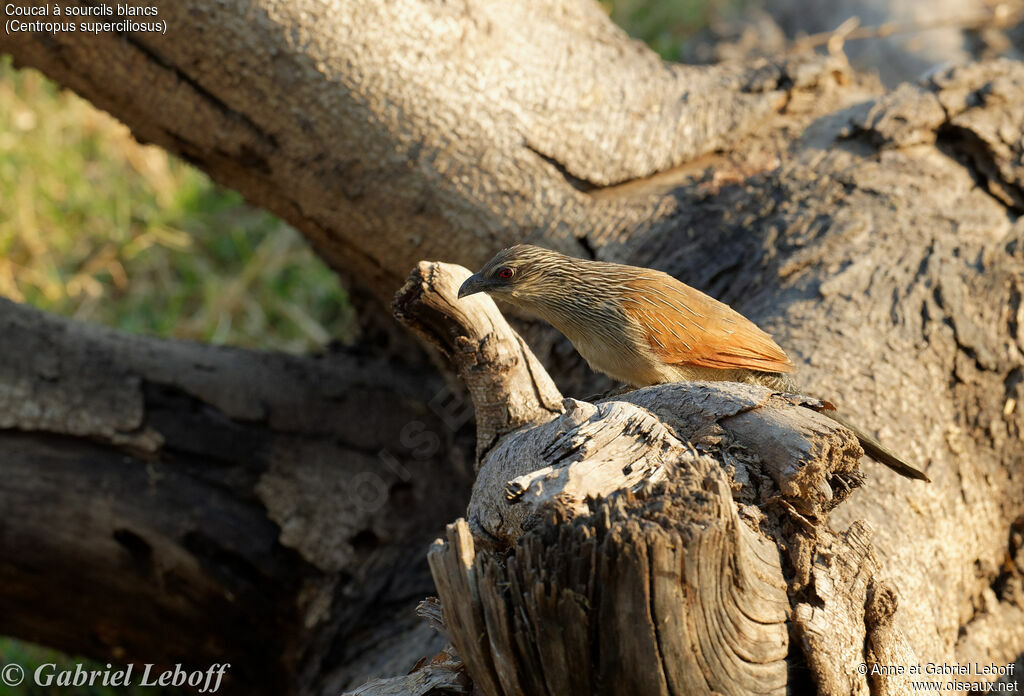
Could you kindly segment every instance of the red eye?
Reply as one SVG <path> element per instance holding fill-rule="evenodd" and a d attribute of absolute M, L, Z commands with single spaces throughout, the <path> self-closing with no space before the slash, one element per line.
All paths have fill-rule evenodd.
<path fill-rule="evenodd" d="M 497 275 L 501 279 L 506 280 L 511 279 L 514 275 L 514 269 L 506 267 L 499 270 Z"/>

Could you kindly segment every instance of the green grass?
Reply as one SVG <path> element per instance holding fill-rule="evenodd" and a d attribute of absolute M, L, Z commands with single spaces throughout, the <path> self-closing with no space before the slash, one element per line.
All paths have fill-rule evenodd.
<path fill-rule="evenodd" d="M 138 145 L 123 125 L 33 71 L 15 71 L 6 60 L 0 60 L 0 202 L 0 295 L 56 313 L 140 333 L 297 352 L 320 349 L 332 340 L 349 341 L 355 321 L 343 287 L 297 232 L 273 216 L 247 205 L 239 194 L 213 184 L 207 176 L 155 147 Z"/>
<path fill-rule="evenodd" d="M 706 28 L 714 17 L 722 13 L 732 13 L 750 4 L 754 0 L 600 0 L 601 5 L 608 11 L 612 19 L 632 36 L 644 41 L 666 60 L 679 60 L 686 43 L 692 36 Z"/>

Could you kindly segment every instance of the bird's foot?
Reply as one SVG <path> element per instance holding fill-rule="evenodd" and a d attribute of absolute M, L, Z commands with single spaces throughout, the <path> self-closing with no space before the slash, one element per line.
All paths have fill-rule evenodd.
<path fill-rule="evenodd" d="M 628 393 L 637 389 L 634 385 L 622 384 L 617 387 L 614 387 L 602 393 L 591 395 L 585 398 L 584 401 L 593 402 L 613 398 Z"/>

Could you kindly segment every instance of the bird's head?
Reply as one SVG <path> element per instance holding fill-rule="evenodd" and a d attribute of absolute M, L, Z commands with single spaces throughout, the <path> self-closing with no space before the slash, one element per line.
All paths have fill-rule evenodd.
<path fill-rule="evenodd" d="M 482 291 L 515 304 L 532 304 L 534 300 L 544 297 L 553 285 L 564 284 L 575 259 L 553 251 L 536 246 L 523 244 L 504 249 L 499 252 L 476 273 L 465 280 L 458 292 L 459 299 Z"/>

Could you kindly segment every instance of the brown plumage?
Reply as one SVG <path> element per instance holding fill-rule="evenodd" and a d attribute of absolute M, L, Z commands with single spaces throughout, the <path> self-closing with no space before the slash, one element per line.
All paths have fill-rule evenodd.
<path fill-rule="evenodd" d="M 724 380 L 760 384 L 779 391 L 796 391 L 788 374 L 794 370 L 793 363 L 768 334 L 728 306 L 662 272 L 644 268 L 579 259 L 531 245 L 518 245 L 501 251 L 478 272 L 465 281 L 459 292 L 460 297 L 484 291 L 541 317 L 565 334 L 592 368 L 633 386 L 692 380 Z M 909 478 L 929 479 L 833 412 L 826 412 L 855 433 L 868 455 Z"/>
<path fill-rule="evenodd" d="M 626 291 L 619 299 L 628 317 L 642 327 L 649 346 L 656 356 L 665 364 L 692 367 L 722 369 L 745 369 L 772 372 L 789 372 L 794 368 L 788 357 L 769 335 L 731 308 L 659 271 L 638 268 L 635 277 L 622 283 Z"/>

